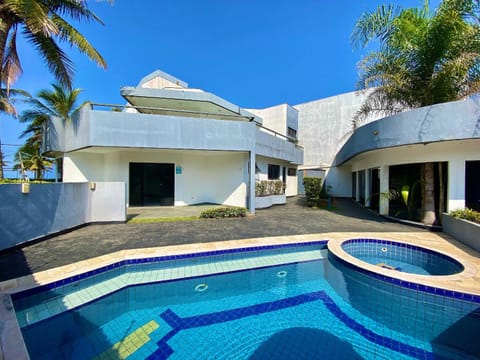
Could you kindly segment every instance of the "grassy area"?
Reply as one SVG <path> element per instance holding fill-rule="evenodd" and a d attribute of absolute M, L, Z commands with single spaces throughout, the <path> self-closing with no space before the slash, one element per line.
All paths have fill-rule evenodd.
<path fill-rule="evenodd" d="M 327 205 L 321 205 L 319 206 L 314 206 L 310 208 L 315 209 L 321 210 L 334 211 L 339 211 L 339 208 L 335 206 L 332 205 L 329 209 Z"/>
<path fill-rule="evenodd" d="M 318 209 L 332 211 L 337 211 L 340 209 L 334 205 L 335 203 L 335 202 L 332 198 L 332 203 L 329 209 L 328 204 L 328 200 L 326 199 L 320 199 L 317 204 L 317 206 L 314 206 L 311 208 Z"/>
<path fill-rule="evenodd" d="M 175 222 L 192 221 L 199 220 L 201 219 L 197 216 L 185 216 L 181 217 L 168 217 L 146 218 L 135 218 L 137 217 L 132 218 L 127 221 L 129 223 L 152 223 L 171 222 Z"/>

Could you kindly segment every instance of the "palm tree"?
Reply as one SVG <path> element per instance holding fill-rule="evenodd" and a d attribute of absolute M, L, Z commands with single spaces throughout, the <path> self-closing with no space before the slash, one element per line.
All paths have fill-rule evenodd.
<path fill-rule="evenodd" d="M 15 155 L 15 164 L 13 168 L 16 170 L 28 171 L 32 171 L 34 174 L 34 178 L 41 181 L 44 177 L 44 172 L 52 167 L 53 163 L 51 158 L 46 157 L 41 154 L 40 147 L 36 144 L 27 143 L 19 149 Z"/>
<path fill-rule="evenodd" d="M 38 150 L 38 154 L 44 141 L 44 133 L 46 125 L 51 117 L 56 117 L 65 122 L 71 121 L 73 113 L 83 106 L 86 102 L 83 103 L 77 107 L 78 98 L 82 90 L 76 89 L 71 90 L 58 84 L 51 84 L 53 90 L 42 90 L 38 93 L 36 98 L 31 98 L 25 101 L 29 105 L 29 109 L 23 111 L 19 117 L 19 121 L 28 123 L 26 130 L 22 133 L 21 137 L 30 136 L 26 141 L 26 145 Z M 61 170 L 61 162 L 59 161 L 56 166 Z"/>
<path fill-rule="evenodd" d="M 0 179 L 1 181 L 4 177 L 4 167 L 9 164 L 7 162 L 5 159 L 4 153 L 3 153 L 1 145 L 1 140 L 0 143 Z"/>
<path fill-rule="evenodd" d="M 4 84 L 8 91 L 22 71 L 22 67 L 17 49 L 17 35 L 20 30 L 26 38 L 37 50 L 49 69 L 55 76 L 58 82 L 71 89 L 74 70 L 73 62 L 60 47 L 58 43 L 65 43 L 75 47 L 102 67 L 106 68 L 106 62 L 98 52 L 81 33 L 76 30 L 66 19 L 73 19 L 79 21 L 93 21 L 101 23 L 100 19 L 88 9 L 86 1 L 72 0 L 2 0 L 0 6 L 0 84 Z"/>
<path fill-rule="evenodd" d="M 37 50 L 49 69 L 54 75 L 58 82 L 68 88 L 72 88 L 72 83 L 74 68 L 72 61 L 60 47 L 61 42 L 75 47 L 103 68 L 106 68 L 106 62 L 99 53 L 78 30 L 73 27 L 67 20 L 102 22 L 95 14 L 88 9 L 86 1 L 76 0 L 1 0 L 0 5 L 0 111 L 16 117 L 16 111 L 11 97 L 19 91 L 12 91 L 11 86 L 23 72 L 17 48 L 17 36 L 20 32 L 33 47 Z M 4 174 L 0 173 L 1 180 Z"/>
<path fill-rule="evenodd" d="M 355 25 L 352 35 L 352 41 L 355 46 L 365 47 L 377 44 L 377 49 L 370 52 L 360 63 L 360 79 L 357 86 L 361 89 L 370 89 L 367 98 L 355 118 L 355 126 L 371 114 L 388 115 L 415 108 L 462 99 L 480 90 L 480 3 L 476 0 L 444 0 L 434 12 L 430 10 L 428 0 L 426 0 L 421 8 L 403 8 L 391 5 L 380 6 L 375 11 L 363 14 Z M 429 163 L 424 166 L 424 207 L 423 223 L 433 224 L 435 220 L 433 164 Z"/>

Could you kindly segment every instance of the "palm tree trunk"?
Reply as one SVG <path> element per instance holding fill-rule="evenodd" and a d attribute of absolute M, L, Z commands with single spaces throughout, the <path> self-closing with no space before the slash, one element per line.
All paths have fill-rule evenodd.
<path fill-rule="evenodd" d="M 445 163 L 440 162 L 438 163 L 439 175 L 439 204 L 438 208 L 439 220 L 443 219 L 441 214 L 445 211 L 445 184 L 443 172 L 444 172 L 443 165 Z"/>
<path fill-rule="evenodd" d="M 1 146 L 1 139 L 0 141 L 0 180 L 3 180 L 4 178 L 4 173 L 3 168 L 4 170 L 4 164 L 5 160 L 3 152 Z"/>
<path fill-rule="evenodd" d="M 423 195 L 423 215 L 422 222 L 427 225 L 432 225 L 436 222 L 435 209 L 435 202 L 434 193 L 435 195 L 434 186 L 434 164 L 430 162 L 424 164 Z"/>

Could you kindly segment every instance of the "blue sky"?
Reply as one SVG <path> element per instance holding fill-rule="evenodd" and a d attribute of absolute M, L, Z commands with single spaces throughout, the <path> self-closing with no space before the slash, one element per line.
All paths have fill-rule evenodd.
<path fill-rule="evenodd" d="M 81 99 L 99 103 L 120 104 L 126 103 L 119 95 L 120 86 L 135 86 L 142 77 L 157 69 L 161 70 L 185 81 L 192 87 L 206 90 L 242 107 L 261 108 L 283 103 L 294 105 L 355 90 L 358 74 L 356 65 L 366 51 L 352 49 L 350 35 L 355 22 L 361 14 L 387 2 L 375 0 L 298 0 L 235 0 L 166 0 L 162 1 L 146 0 L 138 1 L 116 0 L 112 5 L 107 2 L 88 1 L 90 7 L 106 24 L 80 24 L 76 26 L 102 54 L 108 63 L 108 69 L 104 71 L 74 49 L 66 49 L 76 65 L 75 87 L 84 89 Z M 22 40 L 18 45 L 24 73 L 15 86 L 34 94 L 54 81 L 38 54 Z M 0 114 L 0 138 L 3 144 L 20 144 L 19 136 L 24 126 L 14 119 Z M 423 0 L 405 0 L 393 2 L 406 7 L 421 6 Z M 4 145 L 3 151 L 11 157 L 17 148 Z M 439 3 L 432 0 L 432 6 Z"/>

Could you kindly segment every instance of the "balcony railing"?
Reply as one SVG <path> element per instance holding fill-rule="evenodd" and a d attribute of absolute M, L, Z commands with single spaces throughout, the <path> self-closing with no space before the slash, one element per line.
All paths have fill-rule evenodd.
<path fill-rule="evenodd" d="M 222 119 L 223 118 L 253 122 L 261 129 L 267 133 L 292 143 L 298 148 L 304 148 L 296 143 L 299 141 L 296 138 L 285 135 L 271 129 L 264 127 L 261 123 L 257 122 L 253 116 L 223 114 L 219 114 L 207 112 L 187 110 L 167 108 L 126 105 L 99 103 L 94 103 L 88 102 L 83 106 L 89 106 L 93 110 L 97 110 L 100 108 L 109 108 L 109 111 L 118 112 L 123 112 L 124 109 L 133 109 L 141 112 L 141 110 L 146 111 L 151 111 L 151 114 L 155 114 L 154 111 L 162 112 L 168 112 L 172 116 L 177 116 L 200 115 L 206 118 Z"/>

